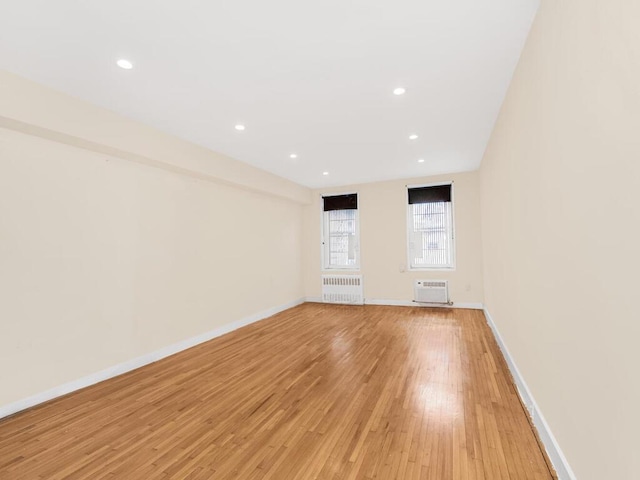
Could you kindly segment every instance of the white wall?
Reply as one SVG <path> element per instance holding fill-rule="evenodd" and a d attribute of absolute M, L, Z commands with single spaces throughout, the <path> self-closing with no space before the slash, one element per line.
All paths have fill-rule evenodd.
<path fill-rule="evenodd" d="M 87 139 L 62 137 L 57 142 L 28 124 L 11 123 L 15 128 L 0 128 L 0 407 L 254 314 L 300 299 L 303 295 L 301 266 L 302 206 L 295 198 L 304 198 L 305 189 L 257 170 L 253 174 L 261 183 L 243 185 L 185 168 L 177 172 L 159 162 L 152 165 L 125 158 L 132 151 L 119 149 L 116 156 L 102 153 L 103 143 L 82 143 Z M 117 144 L 120 131 L 138 128 L 133 122 L 85 104 L 63 123 L 84 123 L 82 128 L 112 135 Z M 157 143 L 172 144 L 175 161 L 188 166 L 194 147 L 155 131 Z M 152 155 L 154 133 L 150 128 L 135 142 Z M 58 93 L 49 92 L 59 105 L 65 101 Z M 237 171 L 252 169 L 241 163 Z M 59 133 L 43 132 L 53 139 Z M 69 105 L 78 105 L 76 100 L 68 98 Z M 28 105 L 30 96 L 21 99 Z"/>
<path fill-rule="evenodd" d="M 640 264 L 640 46 L 640 3 L 626 0 L 543 0 L 481 166 L 485 291 L 485 303 L 578 479 L 637 480 L 640 469 L 640 414 L 639 348 L 640 328 L 637 299 Z"/>
<path fill-rule="evenodd" d="M 363 275 L 364 293 L 367 300 L 394 300 L 410 302 L 413 298 L 413 282 L 417 279 L 449 279 L 451 298 L 456 303 L 483 303 L 479 190 L 479 177 L 477 172 L 379 182 L 313 191 L 313 204 L 304 207 L 304 278 L 306 296 L 319 298 L 321 294 L 321 195 L 327 193 L 358 192 L 361 244 L 361 268 L 359 272 Z M 441 182 L 454 181 L 454 198 L 456 245 L 456 269 L 452 271 L 408 271 L 407 266 L 407 185 Z"/>

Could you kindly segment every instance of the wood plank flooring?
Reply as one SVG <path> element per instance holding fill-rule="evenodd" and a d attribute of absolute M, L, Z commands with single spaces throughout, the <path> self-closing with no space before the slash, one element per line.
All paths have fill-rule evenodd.
<path fill-rule="evenodd" d="M 293 479 L 456 479 L 552 479 L 551 474 L 519 400 L 504 361 L 480 311 L 396 307 L 305 304 L 156 363 L 0 421 L 0 479 L 264 479 L 284 480 Z"/>

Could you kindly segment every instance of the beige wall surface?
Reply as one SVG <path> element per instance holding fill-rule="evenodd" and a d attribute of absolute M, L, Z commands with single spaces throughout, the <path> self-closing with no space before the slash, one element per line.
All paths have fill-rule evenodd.
<path fill-rule="evenodd" d="M 198 179 L 6 129 L 0 130 L 0 407 L 240 319 L 300 299 L 303 295 L 301 265 L 302 206 L 292 201 Z"/>
<path fill-rule="evenodd" d="M 577 477 L 582 480 L 639 479 L 640 366 L 640 324 L 637 304 L 640 264 L 640 16 L 640 3 L 626 0 L 549 0 L 543 1 L 498 120 L 481 168 L 482 213 L 486 304 L 522 374 Z"/>
<path fill-rule="evenodd" d="M 0 127 L 29 132 L 64 143 L 79 146 L 151 166 L 157 166 L 223 184 L 227 184 L 308 204 L 310 190 L 295 183 L 226 156 L 183 140 L 117 114 L 2 70 L 0 70 Z"/>
<path fill-rule="evenodd" d="M 305 292 L 308 297 L 321 297 L 320 279 L 323 272 L 321 268 L 321 196 L 327 193 L 357 192 L 359 197 L 361 264 L 365 297 L 368 300 L 392 300 L 411 301 L 413 297 L 413 282 L 417 279 L 446 279 L 450 281 L 451 299 L 457 303 L 481 303 L 483 298 L 480 234 L 479 177 L 477 172 L 457 174 L 372 183 L 313 191 L 313 204 L 304 207 L 304 268 Z M 454 181 L 454 203 L 456 246 L 456 269 L 452 271 L 407 271 L 407 185 Z M 340 271 L 332 270 L 323 273 L 340 273 Z"/>

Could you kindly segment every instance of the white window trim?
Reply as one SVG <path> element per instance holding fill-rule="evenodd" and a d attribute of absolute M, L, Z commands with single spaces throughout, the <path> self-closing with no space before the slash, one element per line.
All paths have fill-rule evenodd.
<path fill-rule="evenodd" d="M 405 231 L 406 237 L 406 247 L 407 271 L 437 271 L 450 272 L 455 271 L 457 267 L 456 262 L 457 255 L 456 254 L 457 247 L 456 242 L 456 228 L 455 205 L 455 194 L 454 181 L 438 182 L 406 185 L 405 191 L 406 213 L 406 227 Z M 413 219 L 411 213 L 411 206 L 408 202 L 408 190 L 414 188 L 442 186 L 445 185 L 451 185 L 451 218 L 452 226 L 451 239 L 452 249 L 451 253 L 452 259 L 451 266 L 443 267 L 413 267 L 411 260 L 410 235 L 410 229 Z"/>
<path fill-rule="evenodd" d="M 360 193 L 357 191 L 347 191 L 345 192 L 330 192 L 320 193 L 320 226 L 321 224 L 320 235 L 321 263 L 321 272 L 333 272 L 337 271 L 344 272 L 360 272 L 361 268 L 361 255 L 360 218 L 361 205 L 360 198 Z M 323 197 L 328 196 L 353 195 L 352 194 L 358 195 L 358 205 L 356 217 L 356 234 L 357 238 L 356 261 L 356 266 L 327 266 L 325 242 L 325 229 L 324 204 Z"/>

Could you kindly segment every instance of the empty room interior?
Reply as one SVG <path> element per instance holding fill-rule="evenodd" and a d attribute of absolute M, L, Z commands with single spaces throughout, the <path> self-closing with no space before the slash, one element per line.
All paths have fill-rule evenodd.
<path fill-rule="evenodd" d="M 0 479 L 237 479 L 632 480 L 640 478 L 640 319 L 635 301 L 640 261 L 640 3 L 630 0 L 464 0 L 244 1 L 4 0 L 0 6 Z"/>

